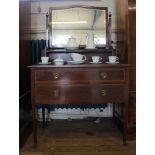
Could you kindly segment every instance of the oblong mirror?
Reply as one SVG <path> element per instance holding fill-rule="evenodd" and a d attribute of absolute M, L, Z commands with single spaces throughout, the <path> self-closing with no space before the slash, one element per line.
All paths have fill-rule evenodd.
<path fill-rule="evenodd" d="M 69 7 L 56 7 L 52 8 L 52 6 L 49 10 L 49 32 L 50 48 L 63 48 L 65 47 L 67 43 L 69 38 L 74 38 L 76 39 L 76 43 L 80 46 L 86 46 L 88 38 L 89 36 L 90 38 L 92 33 L 94 38 L 94 43 L 96 47 L 99 46 L 99 47 L 106 46 L 108 41 L 107 36 L 108 36 L 107 31 L 108 33 L 108 8 L 106 7 L 99 7 L 79 6 L 71 6 Z"/>

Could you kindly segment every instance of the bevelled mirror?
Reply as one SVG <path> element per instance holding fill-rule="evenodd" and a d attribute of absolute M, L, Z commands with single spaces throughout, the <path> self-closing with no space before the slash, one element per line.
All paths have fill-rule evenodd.
<path fill-rule="evenodd" d="M 94 42 L 95 46 L 102 47 L 106 46 L 108 42 L 108 8 L 106 7 L 102 7 L 82 6 L 71 6 L 67 7 L 56 7 L 52 8 L 52 6 L 49 10 L 49 40 L 50 48 L 63 48 L 67 44 L 68 38 L 72 38 L 71 37 L 75 38 L 79 46 L 84 46 L 86 45 L 87 37 L 89 37 L 89 34 L 93 34 L 94 38 Z"/>

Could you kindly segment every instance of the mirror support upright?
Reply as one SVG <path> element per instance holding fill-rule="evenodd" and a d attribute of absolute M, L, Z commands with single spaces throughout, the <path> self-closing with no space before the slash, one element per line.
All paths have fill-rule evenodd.
<path fill-rule="evenodd" d="M 108 25 L 108 47 L 111 47 L 112 40 L 111 37 L 111 16 L 112 16 L 111 12 L 109 12 Z"/>
<path fill-rule="evenodd" d="M 48 50 L 48 43 L 49 37 L 48 33 L 50 32 L 48 32 L 49 24 L 48 26 L 49 20 L 49 15 L 47 11 L 46 18 L 46 47 Z"/>

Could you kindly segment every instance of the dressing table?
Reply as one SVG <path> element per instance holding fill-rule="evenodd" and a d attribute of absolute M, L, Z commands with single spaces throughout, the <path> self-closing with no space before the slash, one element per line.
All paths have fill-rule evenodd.
<path fill-rule="evenodd" d="M 33 124 L 34 144 L 37 145 L 37 127 L 35 107 L 38 104 L 74 104 L 96 104 L 109 103 L 109 102 L 113 104 L 113 117 L 115 117 L 115 104 L 118 103 L 122 104 L 123 110 L 123 143 L 126 144 L 127 140 L 127 128 L 128 106 L 128 100 L 129 78 L 129 65 L 120 63 L 118 64 L 108 64 L 104 63 L 108 60 L 108 56 L 113 54 L 113 50 L 109 44 L 110 42 L 110 38 L 108 38 L 108 28 L 106 27 L 106 33 L 101 37 L 105 36 L 106 42 L 106 47 L 108 44 L 108 48 L 90 49 L 86 49 L 68 50 L 58 47 L 57 48 L 50 44 L 50 48 L 47 50 L 47 54 L 50 58 L 50 61 L 53 62 L 53 59 L 59 56 L 63 57 L 67 62 L 70 58 L 70 53 L 82 53 L 87 57 L 87 61 L 83 64 L 76 65 L 67 63 L 63 65 L 56 65 L 52 64 L 44 65 L 35 65 L 29 66 L 31 73 L 31 96 L 32 108 Z M 93 55 L 99 55 L 103 58 L 103 62 L 100 64 L 90 64 L 92 54 Z M 79 6 L 83 8 L 95 9 L 98 10 L 98 9 L 105 10 L 105 15 L 106 25 L 108 25 L 107 18 L 107 8 L 97 8 L 93 7 Z M 96 12 L 97 15 L 94 14 L 93 17 L 99 18 L 102 15 Z M 77 8 L 73 6 L 70 8 Z M 52 27 L 49 28 L 52 29 Z M 52 33 L 52 31 L 49 32 Z"/>

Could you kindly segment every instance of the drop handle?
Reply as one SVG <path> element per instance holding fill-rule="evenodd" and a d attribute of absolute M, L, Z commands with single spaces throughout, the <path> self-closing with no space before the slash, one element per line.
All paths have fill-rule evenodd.
<path fill-rule="evenodd" d="M 101 94 L 102 96 L 106 96 L 106 90 L 102 89 L 104 90 L 101 90 Z"/>
<path fill-rule="evenodd" d="M 60 78 L 60 74 L 58 73 L 53 73 L 53 77 L 56 81 L 57 80 Z"/>
<path fill-rule="evenodd" d="M 59 95 L 59 91 L 58 90 L 54 90 L 53 93 L 55 97 L 58 97 Z"/>
<path fill-rule="evenodd" d="M 109 75 L 105 72 L 101 72 L 101 74 L 100 74 L 102 79 L 106 79 L 108 76 Z"/>

